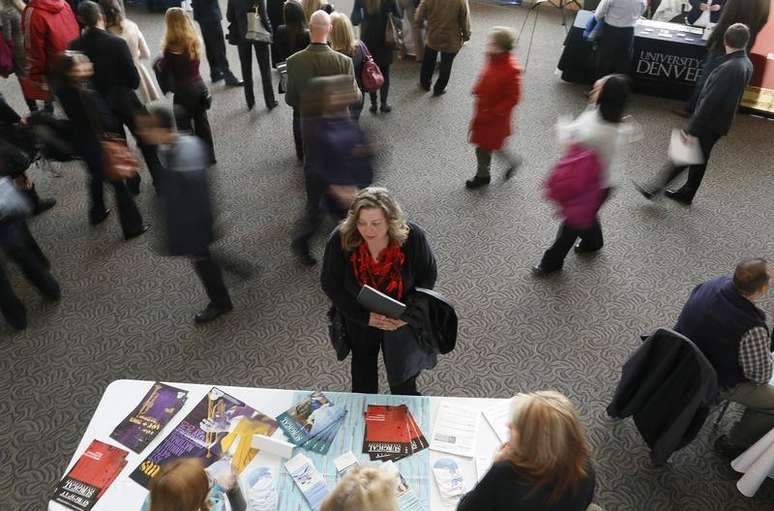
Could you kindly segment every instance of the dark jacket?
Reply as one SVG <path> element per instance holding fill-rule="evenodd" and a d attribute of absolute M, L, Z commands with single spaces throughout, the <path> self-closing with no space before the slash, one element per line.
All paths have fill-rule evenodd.
<path fill-rule="evenodd" d="M 471 491 L 462 497 L 456 511 L 585 511 L 592 502 L 595 489 L 595 471 L 589 462 L 587 466 L 587 477 L 578 483 L 574 490 L 564 494 L 556 501 L 549 501 L 553 487 L 550 483 L 536 489 L 523 474 L 509 461 L 500 461 L 493 464 L 485 475 Z"/>
<path fill-rule="evenodd" d="M 436 353 L 445 354 L 451 352 L 456 344 L 458 319 L 454 307 L 440 294 L 431 290 L 419 288 L 405 298 L 406 309 L 402 317 L 413 331 L 416 339 L 425 350 Z"/>
<path fill-rule="evenodd" d="M 633 415 L 635 424 L 651 450 L 651 459 L 655 465 L 665 464 L 673 452 L 684 447 L 696 437 L 718 396 L 719 390 L 715 371 L 709 361 L 691 341 L 673 330 L 661 328 L 655 331 L 629 358 L 623 368 L 621 378 L 612 401 L 607 410 L 609 417 L 624 418 Z"/>
<path fill-rule="evenodd" d="M 230 24 L 228 38 L 230 44 L 239 44 L 246 43 L 245 37 L 247 33 L 247 18 L 248 12 L 254 12 L 257 4 L 262 25 L 270 33 L 272 33 L 272 27 L 269 21 L 267 13 L 266 0 L 228 0 L 227 9 L 227 19 Z"/>
<path fill-rule="evenodd" d="M 166 152 L 162 153 L 167 171 L 163 174 L 161 200 L 166 230 L 166 255 L 175 256 L 192 256 L 204 254 L 214 239 L 213 222 L 213 212 L 210 198 L 207 173 L 208 153 L 202 141 L 197 137 L 185 134 L 179 134 L 178 139 Z"/>
<path fill-rule="evenodd" d="M 91 81 L 95 89 L 112 111 L 126 115 L 132 115 L 138 107 L 139 101 L 134 92 L 140 84 L 140 78 L 126 42 L 121 38 L 98 28 L 93 28 L 85 31 L 83 35 L 70 44 L 71 49 L 84 53 L 92 63 L 94 68 L 94 74 Z"/>
<path fill-rule="evenodd" d="M 702 13 L 699 6 L 703 3 L 707 3 L 707 0 L 688 0 L 692 8 L 688 13 L 686 17 L 687 20 L 691 25 L 699 19 Z M 713 5 L 721 5 L 721 10 L 710 12 L 710 23 L 717 23 L 723 10 L 726 0 L 713 0 Z"/>
<path fill-rule="evenodd" d="M 361 25 L 360 37 L 370 51 L 376 64 L 381 68 L 390 65 L 393 60 L 394 49 L 385 47 L 385 35 L 389 15 L 392 14 L 398 22 L 402 16 L 395 0 L 381 0 L 380 9 L 377 13 L 369 13 L 366 8 L 363 0 L 355 0 L 351 18 L 354 25 Z"/>
<path fill-rule="evenodd" d="M 291 33 L 286 25 L 279 26 L 274 34 L 274 46 L 277 51 L 277 62 L 281 62 L 285 61 L 292 55 L 306 48 L 310 43 L 310 35 L 307 28 L 293 37 Z"/>
<path fill-rule="evenodd" d="M 688 124 L 686 131 L 693 136 L 699 136 L 703 134 L 711 134 L 722 136 L 728 133 L 741 100 L 745 89 L 751 78 L 754 69 L 745 51 L 741 50 L 726 56 L 726 60 L 710 73 L 699 95 L 696 108 Z"/>
<path fill-rule="evenodd" d="M 419 345 L 408 327 L 404 327 L 392 332 L 387 332 L 368 326 L 370 312 L 358 303 L 357 296 L 362 287 L 355 277 L 350 259 L 352 253 L 342 250 L 339 228 L 335 228 L 326 245 L 321 278 L 322 288 L 333 304 L 343 316 L 347 334 L 355 342 L 359 341 L 383 342 L 384 358 L 389 384 L 401 383 L 414 376 L 421 370 L 434 367 L 437 361 L 435 354 L 425 352 Z M 402 270 L 405 292 L 408 297 L 416 287 L 433 289 L 437 276 L 436 262 L 423 230 L 415 224 L 409 222 L 410 234 L 402 248 L 405 255 L 405 260 Z"/>
<path fill-rule="evenodd" d="M 201 23 L 220 21 L 222 18 L 222 14 L 218 0 L 192 0 L 193 16 L 195 20 Z"/>
<path fill-rule="evenodd" d="M 116 134 L 121 132 L 121 126 L 109 109 L 100 95 L 89 89 L 69 84 L 59 88 L 55 92 L 64 112 L 70 121 L 72 128 L 73 144 L 82 156 L 85 151 L 99 150 L 99 143 L 105 135 L 112 133 Z"/>
<path fill-rule="evenodd" d="M 731 388 L 747 380 L 743 370 L 739 363 L 739 348 L 741 340 L 746 333 L 753 328 L 762 327 L 767 329 L 765 313 L 737 291 L 730 277 L 725 276 L 702 283 L 694 288 L 678 319 L 675 330 L 690 339 L 704 354 L 715 369 L 720 386 L 724 388 Z"/>
<path fill-rule="evenodd" d="M 315 124 L 314 137 L 307 143 L 325 150 L 320 150 L 314 162 L 309 162 L 312 171 L 319 176 L 320 180 L 328 185 L 355 186 L 362 188 L 370 185 L 373 181 L 372 153 L 365 135 L 358 123 L 354 121 L 348 115 L 344 117 L 324 117 L 310 121 Z"/>

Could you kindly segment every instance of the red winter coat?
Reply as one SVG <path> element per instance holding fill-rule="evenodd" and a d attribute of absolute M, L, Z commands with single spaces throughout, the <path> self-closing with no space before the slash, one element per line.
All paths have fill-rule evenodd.
<path fill-rule="evenodd" d="M 64 0 L 30 0 L 23 14 L 23 28 L 26 68 L 25 76 L 20 80 L 25 98 L 39 100 L 49 100 L 51 95 L 47 82 L 47 76 L 50 70 L 54 57 L 67 49 L 71 41 L 79 37 L 79 26 L 69 4 Z"/>
<path fill-rule="evenodd" d="M 480 148 L 493 151 L 501 150 L 506 139 L 511 133 L 511 125 L 513 108 L 519 103 L 521 95 L 521 70 L 515 57 L 508 52 L 489 56 L 488 61 L 473 90 L 473 94 L 476 98 L 476 102 L 473 119 L 470 127 L 470 142 Z"/>

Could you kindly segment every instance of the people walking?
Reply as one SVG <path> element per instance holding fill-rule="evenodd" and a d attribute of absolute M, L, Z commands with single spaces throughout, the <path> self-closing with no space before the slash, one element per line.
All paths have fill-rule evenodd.
<path fill-rule="evenodd" d="M 165 222 L 166 255 L 189 258 L 209 298 L 209 305 L 195 316 L 196 323 L 208 323 L 233 309 L 231 299 L 223 280 L 222 270 L 210 252 L 209 247 L 214 240 L 214 214 L 207 173 L 208 159 L 206 147 L 200 138 L 177 132 L 173 113 L 166 106 L 153 106 L 141 121 L 141 135 L 151 143 L 164 147 L 163 155 L 166 171 L 162 180 L 161 209 Z"/>
<path fill-rule="evenodd" d="M 207 146 L 210 163 L 215 165 L 216 161 L 212 133 L 206 110 L 210 108 L 212 99 L 208 90 L 202 79 L 199 71 L 201 54 L 201 44 L 191 21 L 183 9 L 175 7 L 167 10 L 165 17 L 166 28 L 162 43 L 163 59 L 161 63 L 161 69 L 170 80 L 174 92 L 173 103 L 182 107 L 176 113 L 178 130 L 191 131 L 202 139 Z"/>
<path fill-rule="evenodd" d="M 420 76 L 420 85 L 425 91 L 430 91 L 432 86 L 434 96 L 439 96 L 445 93 L 450 77 L 453 61 L 465 42 L 469 40 L 471 36 L 469 9 L 467 0 L 422 0 L 415 14 L 415 23 L 421 27 L 423 23 L 427 21 L 427 36 Z M 432 80 L 439 54 L 440 58 L 439 75 L 433 87 Z"/>
<path fill-rule="evenodd" d="M 225 39 L 221 23 L 222 15 L 218 0 L 192 0 L 193 17 L 195 21 L 199 23 L 204 44 L 206 57 L 210 67 L 211 82 L 216 83 L 224 79 L 226 85 L 232 87 L 242 86 L 243 82 L 236 77 L 230 69 L 226 50 Z"/>
<path fill-rule="evenodd" d="M 123 126 L 117 134 L 124 135 L 124 125 L 136 139 L 155 185 L 162 171 L 156 147 L 145 144 L 137 134 L 135 116 L 144 112 L 145 108 L 135 92 L 142 82 L 127 44 L 125 40 L 106 31 L 106 22 L 102 10 L 98 4 L 89 0 L 80 2 L 78 9 L 78 19 L 84 27 L 83 35 L 70 43 L 70 48 L 86 55 L 94 68 L 91 81 L 96 91 L 111 111 L 114 118 Z M 135 194 L 139 193 L 140 179 L 138 175 L 128 181 L 129 189 Z"/>
<path fill-rule="evenodd" d="M 141 102 L 145 104 L 159 100 L 161 96 L 153 78 L 143 62 L 151 58 L 151 54 L 143 34 L 136 23 L 126 18 L 119 0 L 101 0 L 100 4 L 105 15 L 106 27 L 109 32 L 123 39 L 127 44 L 140 80 L 140 84 L 136 91 Z"/>
<path fill-rule="evenodd" d="M 612 75 L 596 81 L 590 97 L 591 107 L 570 124 L 559 127 L 559 136 L 561 144 L 566 150 L 565 156 L 559 162 L 546 183 L 547 197 L 557 204 L 562 222 L 552 246 L 545 252 L 539 264 L 531 269 L 536 276 L 544 276 L 561 270 L 566 256 L 578 237 L 582 240 L 574 247 L 577 254 L 588 254 L 600 250 L 604 243 L 598 212 L 610 195 L 614 181 L 611 177 L 611 169 L 621 134 L 621 125 L 629 94 L 627 77 L 623 75 Z"/>
<path fill-rule="evenodd" d="M 321 276 L 322 288 L 343 320 L 351 348 L 352 392 L 378 393 L 378 357 L 382 350 L 391 394 L 418 395 L 417 379 L 422 370 L 434 368 L 437 361 L 436 355 L 422 350 L 404 321 L 367 311 L 356 299 L 363 286 L 368 285 L 398 301 L 405 299 L 416 287 L 433 289 L 437 275 L 436 260 L 423 230 L 417 225 L 407 220 L 400 206 L 386 189 L 373 187 L 361 190 L 356 197 L 344 221 L 334 231 L 327 242 Z"/>
<path fill-rule="evenodd" d="M 386 31 L 392 16 L 396 23 L 402 16 L 395 0 L 355 0 L 351 18 L 354 26 L 361 25 L 360 37 L 372 56 L 374 61 L 380 69 L 385 81 L 379 91 L 379 101 L 377 105 L 377 91 L 369 91 L 370 103 L 370 112 L 375 114 L 378 110 L 384 113 L 388 113 L 393 109 L 388 101 L 390 82 L 390 67 L 393 61 L 394 52 L 397 48 L 389 47 L 386 38 Z"/>
<path fill-rule="evenodd" d="M 490 32 L 486 50 L 487 54 L 487 62 L 473 89 L 473 94 L 476 100 L 473 119 L 470 128 L 470 142 L 476 146 L 477 174 L 465 183 L 467 188 L 474 189 L 491 183 L 490 170 L 493 153 L 497 153 L 505 159 L 508 165 L 505 175 L 507 180 L 512 176 L 519 164 L 518 160 L 508 153 L 504 145 L 511 133 L 512 111 L 521 99 L 521 70 L 515 56 L 511 53 L 515 44 L 515 35 L 511 29 L 504 27 L 494 27 Z"/>
<path fill-rule="evenodd" d="M 675 179 L 684 172 L 688 170 L 688 179 L 679 189 L 666 191 L 665 196 L 684 205 L 691 205 L 703 179 L 712 150 L 717 141 L 729 132 L 746 87 L 752 77 L 753 69 L 752 64 L 746 53 L 746 47 L 750 36 L 748 28 L 739 22 L 728 28 L 724 36 L 726 60 L 709 75 L 699 95 L 697 106 L 681 136 L 685 143 L 694 143 L 699 145 L 704 163 L 689 165 L 667 163 L 652 183 L 635 185 L 643 196 L 650 200 L 659 194 Z"/>
<path fill-rule="evenodd" d="M 362 73 L 363 67 L 366 57 L 369 53 L 368 49 L 362 41 L 355 38 L 353 27 L 349 18 L 345 14 L 336 12 L 331 15 L 332 29 L 330 35 L 330 42 L 331 48 L 351 58 L 353 62 L 353 68 L 355 77 L 358 87 L 361 92 L 361 98 L 359 102 L 350 107 L 352 117 L 355 121 L 359 120 L 363 107 L 365 95 L 365 89 L 362 80 Z"/>
<path fill-rule="evenodd" d="M 266 0 L 228 0 L 227 18 L 231 25 L 231 30 L 229 34 L 231 44 L 236 44 L 238 49 L 244 83 L 245 96 L 248 110 L 252 110 L 255 103 L 252 69 L 252 56 L 254 51 L 258 63 L 262 84 L 265 105 L 268 110 L 273 110 L 278 104 L 275 98 L 272 84 L 270 54 L 269 48 L 271 43 L 272 28 L 267 16 L 266 5 Z M 248 38 L 248 16 L 257 16 L 265 32 L 266 40 L 261 40 Z"/>
<path fill-rule="evenodd" d="M 307 138 L 313 137 L 316 119 L 321 115 L 321 103 L 310 86 L 311 80 L 318 77 L 337 75 L 345 75 L 349 77 L 356 95 L 356 101 L 361 100 L 354 75 L 352 59 L 335 51 L 328 46 L 328 39 L 331 29 L 330 15 L 323 11 L 317 11 L 312 16 L 310 27 L 310 45 L 305 49 L 289 57 L 287 61 L 288 79 L 288 86 L 285 99 L 289 105 L 300 112 L 302 139 L 304 150 L 304 171 L 307 199 L 305 219 L 315 215 L 320 206 L 313 201 L 318 195 L 314 189 L 315 166 L 324 155 L 318 152 L 322 149 L 306 143 Z M 309 266 L 316 264 L 316 260 L 310 255 L 307 236 L 298 236 L 291 244 L 292 250 L 302 264 Z"/>

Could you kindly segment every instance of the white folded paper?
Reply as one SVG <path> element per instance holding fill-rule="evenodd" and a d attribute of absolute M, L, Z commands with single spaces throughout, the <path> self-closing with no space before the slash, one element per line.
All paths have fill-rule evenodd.
<path fill-rule="evenodd" d="M 682 130 L 673 129 L 671 136 L 668 155 L 671 162 L 676 165 L 694 165 L 704 163 L 703 155 L 697 137 L 687 136 L 684 141 Z"/>
<path fill-rule="evenodd" d="M 732 469 L 745 474 L 737 483 L 737 487 L 742 494 L 748 497 L 753 497 L 764 480 L 768 477 L 774 477 L 774 428 L 766 435 L 731 462 Z"/>

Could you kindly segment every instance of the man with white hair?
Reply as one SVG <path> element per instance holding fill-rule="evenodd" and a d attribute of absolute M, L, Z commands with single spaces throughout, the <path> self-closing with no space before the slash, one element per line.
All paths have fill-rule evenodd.
<path fill-rule="evenodd" d="M 294 54 L 287 59 L 287 89 L 285 97 L 286 103 L 300 112 L 301 132 L 304 141 L 313 139 L 308 134 L 314 133 L 315 118 L 319 117 L 322 98 L 316 98 L 313 88 L 309 86 L 312 79 L 326 76 L 346 75 L 351 77 L 353 90 L 359 103 L 360 93 L 355 80 L 352 59 L 331 49 L 327 44 L 331 26 L 330 14 L 320 10 L 313 13 L 310 19 L 310 43 L 307 48 Z M 300 228 L 294 237 L 291 248 L 302 264 L 309 266 L 317 264 L 309 251 L 308 241 L 314 233 L 320 221 L 319 186 L 315 177 L 314 165 L 321 160 L 317 155 L 320 149 L 304 144 L 304 169 L 307 198 L 305 215 Z"/>

